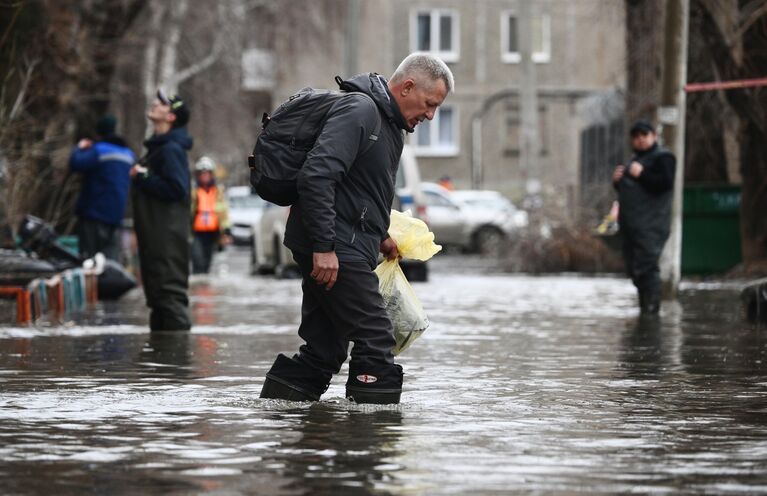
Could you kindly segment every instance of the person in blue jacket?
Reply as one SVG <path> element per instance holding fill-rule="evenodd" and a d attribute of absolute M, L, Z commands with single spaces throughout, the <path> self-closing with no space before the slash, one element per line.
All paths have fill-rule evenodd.
<path fill-rule="evenodd" d="M 130 182 L 129 172 L 135 161 L 135 157 L 122 138 L 115 134 L 117 120 L 109 114 L 99 120 L 96 127 L 96 140 L 81 139 L 71 155 L 69 165 L 71 171 L 82 174 L 82 185 L 76 208 L 78 219 L 77 231 L 81 256 L 90 257 L 100 252 L 110 259 L 117 260 L 119 253 L 119 231 L 125 212 Z"/>
<path fill-rule="evenodd" d="M 190 269 L 190 239 L 191 235 L 190 176 L 187 154 L 193 142 L 186 129 L 190 114 L 188 106 L 178 96 L 168 96 L 159 90 L 156 98 L 147 115 L 153 127 L 153 134 L 144 143 L 148 153 L 131 169 L 134 225 L 138 243 L 141 275 L 147 305 L 150 309 L 150 330 L 155 331 L 186 331 L 192 328 L 188 305 L 188 281 Z"/>

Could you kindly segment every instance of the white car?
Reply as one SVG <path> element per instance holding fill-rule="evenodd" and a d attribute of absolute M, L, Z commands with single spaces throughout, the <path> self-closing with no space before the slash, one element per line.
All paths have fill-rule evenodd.
<path fill-rule="evenodd" d="M 273 273 L 280 277 L 293 277 L 298 275 L 298 269 L 289 250 L 282 243 L 290 207 L 280 207 L 266 202 L 259 225 L 253 229 L 251 248 L 251 266 L 250 271 L 252 275 Z M 424 198 L 420 186 L 420 175 L 417 162 L 411 148 L 406 145 L 403 150 L 395 186 L 396 192 L 393 208 L 401 211 L 410 210 L 414 216 L 423 218 L 425 214 Z M 428 277 L 427 263 L 418 261 L 403 260 L 400 265 L 409 281 L 426 281 Z"/>
<path fill-rule="evenodd" d="M 400 160 L 395 187 L 396 192 L 392 208 L 403 212 L 409 210 L 414 217 L 427 221 L 425 199 L 421 187 L 420 170 L 413 150 L 410 145 L 405 145 Z M 404 259 L 400 261 L 400 265 L 407 279 L 412 282 L 424 282 L 428 280 L 428 269 L 427 262 Z"/>
<path fill-rule="evenodd" d="M 283 245 L 283 239 L 290 208 L 266 202 L 260 224 L 253 230 L 253 239 L 251 245 L 251 264 L 250 271 L 252 275 L 261 274 L 274 274 L 278 277 L 295 277 L 298 273 L 298 268 L 294 261 L 290 250 Z"/>
<path fill-rule="evenodd" d="M 464 250 L 488 254 L 497 254 L 506 240 L 510 239 L 528 224 L 527 213 L 518 209 L 500 193 L 495 191 L 482 191 L 468 190 L 452 192 L 435 183 L 421 183 L 427 207 L 426 212 L 429 226 L 434 233 L 436 243 L 459 247 Z"/>
<path fill-rule="evenodd" d="M 511 201 L 498 191 L 488 190 L 457 190 L 450 193 L 454 199 L 468 207 L 472 214 L 480 221 L 485 220 L 493 224 L 500 225 L 505 232 L 512 233 L 517 230 L 528 226 L 528 213 L 516 207 Z"/>
<path fill-rule="evenodd" d="M 227 189 L 227 199 L 229 210 L 229 218 L 231 226 L 231 233 L 233 240 L 236 245 L 249 245 L 251 242 L 253 228 L 259 224 L 266 202 L 257 195 L 251 193 L 251 188 L 248 186 L 236 186 Z"/>

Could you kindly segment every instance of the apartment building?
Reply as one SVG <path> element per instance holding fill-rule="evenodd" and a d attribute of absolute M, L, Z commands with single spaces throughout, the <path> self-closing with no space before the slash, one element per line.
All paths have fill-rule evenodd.
<path fill-rule="evenodd" d="M 622 118 L 622 90 L 625 86 L 625 38 L 623 1 L 615 0 L 321 0 L 310 2 L 287 1 L 278 3 L 273 27 L 274 99 L 276 103 L 303 86 L 333 87 L 333 76 L 373 71 L 389 76 L 402 58 L 412 51 L 428 51 L 438 55 L 454 70 L 456 89 L 431 122 L 421 124 L 409 140 L 419 158 L 424 179 L 433 180 L 448 174 L 459 188 L 477 187 L 500 190 L 518 201 L 529 191 L 538 191 L 566 209 L 578 204 L 581 193 L 581 142 L 586 130 Z"/>

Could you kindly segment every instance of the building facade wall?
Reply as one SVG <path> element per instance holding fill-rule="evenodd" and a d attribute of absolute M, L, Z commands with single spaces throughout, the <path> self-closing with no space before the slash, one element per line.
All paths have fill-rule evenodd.
<path fill-rule="evenodd" d="M 566 207 L 578 198 L 580 131 L 590 123 L 579 111 L 580 100 L 601 92 L 612 92 L 625 86 L 624 3 L 614 0 L 533 0 L 532 14 L 540 13 L 549 18 L 550 59 L 535 65 L 538 93 L 540 154 L 534 171 L 521 171 L 518 147 L 513 143 L 518 136 L 522 64 L 503 61 L 502 41 L 504 12 L 519 12 L 518 0 L 357 0 L 355 32 L 348 29 L 354 12 L 349 10 L 350 0 L 301 2 L 308 7 L 298 14 L 311 18 L 318 27 L 326 17 L 328 28 L 319 38 L 298 42 L 304 49 L 281 55 L 295 39 L 276 43 L 279 70 L 278 101 L 304 85 L 332 86 L 332 77 L 351 67 L 357 72 L 375 71 L 388 76 L 402 59 L 414 49 L 414 23 L 418 12 L 438 10 L 453 13 L 458 45 L 457 58 L 448 61 L 456 79 L 456 91 L 445 103 L 453 109 L 453 122 L 457 132 L 454 150 L 434 156 L 419 152 L 419 162 L 424 180 L 434 180 L 449 174 L 459 188 L 472 186 L 472 120 L 488 98 L 501 91 L 509 95 L 492 106 L 482 119 L 482 188 L 497 189 L 518 200 L 524 195 L 526 182 L 533 175 L 537 176 L 546 190 Z M 357 41 L 354 63 L 344 62 L 346 40 Z M 334 20 L 328 20 L 327 4 L 334 4 Z M 295 30 L 276 29 L 286 37 L 294 36 Z M 280 23 L 295 25 L 296 21 L 285 16 Z M 299 36 L 311 36 L 313 31 L 307 28 Z"/>

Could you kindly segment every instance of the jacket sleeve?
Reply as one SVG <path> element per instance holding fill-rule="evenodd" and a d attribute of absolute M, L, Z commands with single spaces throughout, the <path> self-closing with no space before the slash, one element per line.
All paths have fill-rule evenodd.
<path fill-rule="evenodd" d="M 139 188 L 149 194 L 159 199 L 169 201 L 181 201 L 188 195 L 188 177 L 186 153 L 182 148 L 174 143 L 170 143 L 163 147 L 157 159 L 162 162 L 162 167 L 153 168 L 146 176 L 137 178 L 136 183 Z"/>
<path fill-rule="evenodd" d="M 99 156 L 98 152 L 94 146 L 84 149 L 75 148 L 70 157 L 69 165 L 71 170 L 77 172 L 85 172 L 93 169 L 97 167 L 99 163 Z"/>
<path fill-rule="evenodd" d="M 643 187 L 651 193 L 658 194 L 665 192 L 673 188 L 676 166 L 676 158 L 670 153 L 662 153 L 650 166 L 645 168 L 637 179 Z"/>
<path fill-rule="evenodd" d="M 342 98 L 329 112 L 326 122 L 312 150 L 308 153 L 307 158 L 297 177 L 298 202 L 302 212 L 302 220 L 312 242 L 314 252 L 329 252 L 335 250 L 335 193 L 337 184 L 343 180 L 355 161 L 359 150 L 364 146 L 375 127 L 377 120 L 377 109 L 372 101 L 362 95 Z"/>

